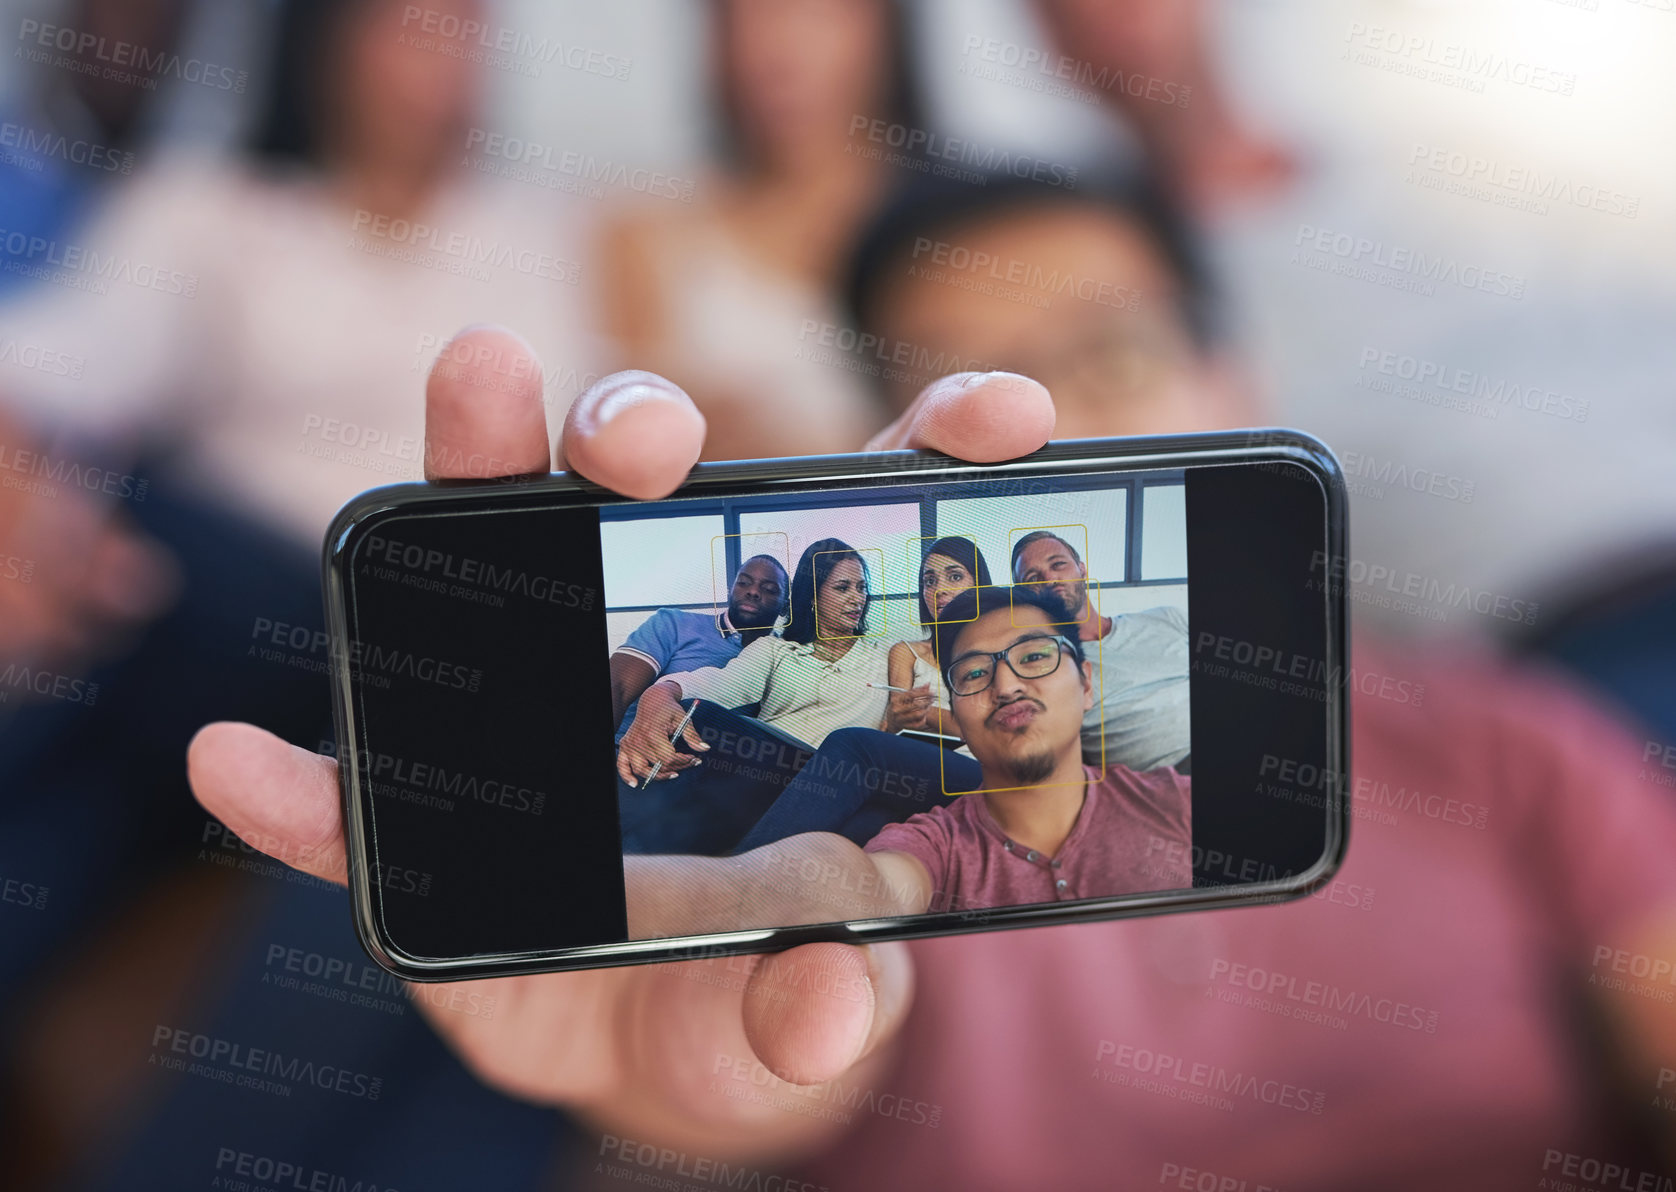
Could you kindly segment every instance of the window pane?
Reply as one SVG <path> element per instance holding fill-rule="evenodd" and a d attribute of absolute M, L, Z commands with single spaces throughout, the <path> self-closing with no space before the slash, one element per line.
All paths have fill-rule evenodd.
<path fill-rule="evenodd" d="M 882 555 L 885 575 L 873 577 L 875 586 L 885 592 L 913 591 L 914 578 L 906 563 L 908 542 L 920 534 L 919 504 L 905 504 L 850 506 L 837 508 L 754 511 L 741 512 L 739 519 L 741 533 L 748 534 L 785 533 L 793 569 L 807 546 L 820 539 L 835 537 L 866 553 L 869 569 L 876 568 Z"/>
<path fill-rule="evenodd" d="M 606 608 L 643 605 L 664 606 L 691 606 L 712 607 L 711 540 L 724 532 L 720 514 L 663 518 L 601 520 Z"/>
<path fill-rule="evenodd" d="M 1032 528 L 1053 528 L 1083 557 L 1090 579 L 1101 584 L 1125 580 L 1127 489 L 1107 490 L 1047 493 L 1036 496 L 950 499 L 937 502 L 936 523 L 938 535 L 958 534 L 974 539 L 991 572 L 994 583 L 1011 583 L 1010 556 L 1012 542 Z"/>
<path fill-rule="evenodd" d="M 1187 575 L 1185 484 L 1145 486 L 1142 493 L 1141 578 L 1146 580 L 1180 578 Z"/>
<path fill-rule="evenodd" d="M 634 612 L 608 612 L 606 616 L 608 639 L 608 652 L 615 652 L 638 626 L 654 614 L 650 611 L 636 611 Z"/>

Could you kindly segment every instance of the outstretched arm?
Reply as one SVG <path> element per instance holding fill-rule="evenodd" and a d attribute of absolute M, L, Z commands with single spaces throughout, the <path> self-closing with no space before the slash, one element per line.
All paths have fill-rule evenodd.
<path fill-rule="evenodd" d="M 930 906 L 931 879 L 922 862 L 899 851 L 868 853 L 841 835 L 825 832 L 802 833 L 733 857 L 663 856 L 625 856 L 629 935 L 634 940 L 797 925 L 871 919 L 924 913 Z"/>
<path fill-rule="evenodd" d="M 631 654 L 620 652 L 611 655 L 609 662 L 610 681 L 613 705 L 613 728 L 620 726 L 625 710 L 640 697 L 656 678 L 655 670 L 643 659 Z"/>

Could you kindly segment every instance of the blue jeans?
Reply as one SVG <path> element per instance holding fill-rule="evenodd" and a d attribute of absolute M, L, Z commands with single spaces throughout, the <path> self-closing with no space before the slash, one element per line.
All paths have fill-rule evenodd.
<path fill-rule="evenodd" d="M 701 763 L 668 780 L 658 779 L 642 790 L 618 780 L 619 813 L 625 854 L 670 854 L 725 855 L 777 799 L 815 754 L 814 747 L 758 719 L 703 701 L 692 722 L 710 749 L 701 755 Z M 676 748 L 690 753 L 683 743 Z"/>
<path fill-rule="evenodd" d="M 952 802 L 959 795 L 943 793 L 975 790 L 982 784 L 981 766 L 973 759 L 931 744 L 867 728 L 836 729 L 738 844 L 734 852 L 744 852 L 800 833 L 822 831 L 840 834 L 862 846 L 884 826 Z"/>

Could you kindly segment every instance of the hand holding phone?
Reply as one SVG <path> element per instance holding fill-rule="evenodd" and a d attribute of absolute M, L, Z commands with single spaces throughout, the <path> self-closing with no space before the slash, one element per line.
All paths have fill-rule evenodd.
<path fill-rule="evenodd" d="M 774 1073 L 777 1095 L 819 1107 L 828 1081 L 864 1084 L 882 1068 L 911 1001 L 911 963 L 906 945 L 819 943 L 772 955 L 540 975 L 426 987 L 415 996 L 421 1010 L 477 1076 L 509 1094 L 582 1112 L 598 1128 L 720 1157 L 781 1153 L 816 1144 L 833 1129 L 820 1114 L 773 1112 L 711 1091 L 708 1075 L 720 1056 Z M 216 724 L 199 731 L 187 757 L 193 790 L 203 805 L 253 846 L 298 869 L 342 885 L 347 877 L 336 764 L 248 725 Z M 515 359 L 529 365 L 479 377 L 470 369 L 439 362 L 427 386 L 427 475 L 439 480 L 481 480 L 546 470 L 552 465 L 539 386 L 543 372 L 525 343 L 507 331 L 476 327 L 438 359 Z M 567 417 L 557 462 L 627 495 L 655 499 L 675 489 L 699 454 L 704 420 L 677 386 L 648 373 L 608 376 L 577 399 Z M 979 462 L 1017 457 L 1039 448 L 1053 429 L 1052 405 L 1041 385 L 1010 374 L 964 375 L 936 381 L 869 448 L 925 447 Z M 474 991 L 497 998 L 492 1018 L 450 1010 Z M 534 379 L 507 386 L 507 376 Z"/>

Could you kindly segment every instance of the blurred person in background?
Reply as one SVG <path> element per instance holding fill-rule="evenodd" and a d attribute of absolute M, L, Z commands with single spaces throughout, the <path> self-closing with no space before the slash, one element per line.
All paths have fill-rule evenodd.
<path fill-rule="evenodd" d="M 711 423 L 706 459 L 752 458 L 842 451 L 863 439 L 878 417 L 871 393 L 853 373 L 811 359 L 842 323 L 835 294 L 850 241 L 888 184 L 893 169 L 880 160 L 881 145 L 864 134 L 874 123 L 913 124 L 901 61 L 906 52 L 900 9 L 892 0 L 715 0 L 710 10 L 714 105 L 721 130 L 721 160 L 690 208 L 663 206 L 627 214 L 609 230 L 603 250 L 604 318 L 628 361 L 678 378 Z"/>
<path fill-rule="evenodd" d="M 107 186 L 131 175 L 146 116 L 156 105 L 156 90 L 130 79 L 105 77 L 93 47 L 115 43 L 142 46 L 155 53 L 176 47 L 187 0 L 81 0 L 64 8 L 18 14 L 18 50 L 13 60 L 22 66 L 25 53 L 45 55 L 24 88 L 0 110 L 0 227 L 5 233 L 54 239 L 76 226 Z M 0 297 L 29 284 L 27 274 L 9 267 L 0 270 Z M 72 49 L 61 53 L 56 45 L 59 28 L 73 29 L 79 37 Z M 78 40 L 83 32 L 99 40 L 88 43 Z"/>
<path fill-rule="evenodd" d="M 911 1016 L 902 1079 L 922 1061 L 944 1073 L 914 1094 L 934 1101 L 947 1094 L 945 1125 L 1021 1117 L 1044 1093 L 1015 1079 L 1022 1065 L 1104 1106 L 1103 1125 L 1047 1131 L 1032 1157 L 1069 1145 L 1152 1181 L 1173 1164 L 1283 1187 L 1521 1187 L 1541 1179 L 1549 1150 L 1619 1157 L 1642 1171 L 1674 1158 L 1672 1121 L 1640 1112 L 1676 1049 L 1676 1015 L 1667 1004 L 1611 988 L 1599 955 L 1633 942 L 1629 955 L 1670 956 L 1676 907 L 1676 816 L 1639 772 L 1637 750 L 1626 735 L 1551 678 L 1480 659 L 1445 661 L 1357 641 L 1353 675 L 1353 845 L 1341 874 L 1315 898 L 1253 914 L 1221 912 L 1093 928 L 1097 940 L 1044 930 L 1009 957 L 1006 942 L 928 941 L 920 955 L 920 999 L 938 999 L 918 1036 Z M 1157 226 L 1147 201 L 989 187 L 976 196 L 927 191 L 904 197 L 869 234 L 851 275 L 857 325 L 880 335 L 915 339 L 956 357 L 968 351 L 1043 380 L 1073 420 L 1058 435 L 1206 429 L 1262 423 L 1261 410 L 1197 324 L 1208 301 L 1179 232 Z M 1326 1094 L 1322 1117 L 1290 1112 L 1222 1118 L 1200 1106 L 1101 1086 L 1126 1075 L 1143 1084 L 1136 1049 L 1279 1079 Z M 1048 308 L 990 297 L 952 277 L 932 282 L 910 272 L 914 244 L 929 238 L 1056 272 L 1124 282 L 1143 296 L 1141 312 L 1058 296 Z M 1082 1036 L 1055 1045 L 1022 1036 L 972 1059 L 960 1031 L 944 1028 L 956 990 L 997 989 L 996 965 L 1052 977 L 985 999 L 953 1022 L 1009 1016 L 1002 1001 L 1072 1012 L 1096 989 Z M 1262 1015 L 1266 997 L 1294 1011 L 1296 990 L 1310 982 L 1424 1008 L 1426 1023 L 1391 1026 L 1352 1014 L 1345 1026 Z M 1389 794 L 1425 790 L 1475 805 L 1473 819 L 1406 805 Z M 890 1149 L 906 1182 L 903 1141 L 869 1122 L 877 1162 Z M 818 1177 L 860 1168 L 857 1133 Z M 1080 1187 L 1072 1169 L 1049 1167 L 1051 1183 Z M 988 1065 L 1007 1066 L 1015 1080 L 983 1081 Z M 1389 677 L 1425 698 L 1398 698 Z M 943 1137 L 942 1156 L 963 1149 Z"/>
<path fill-rule="evenodd" d="M 1257 200 L 1277 197 L 1303 174 L 1296 154 L 1250 125 L 1245 114 L 1236 110 L 1214 63 L 1210 13 L 1204 2 L 1111 4 L 1104 0 L 1033 0 L 1053 47 L 1101 85 L 1096 92 L 1138 141 L 1175 205 L 1207 224 Z M 1676 783 L 1676 629 L 1676 546 L 1670 526 L 1639 524 L 1626 534 L 1628 519 L 1605 503 L 1568 501 L 1569 517 L 1584 521 L 1580 534 L 1602 553 L 1588 568 L 1553 571 L 1567 550 L 1553 550 L 1520 586 L 1538 596 L 1544 610 L 1539 627 L 1510 629 L 1510 645 L 1522 653 L 1559 662 L 1632 711 L 1657 736 L 1647 744 L 1649 764 L 1669 786 Z M 1460 341 L 1479 340 L 1494 359 L 1494 343 L 1520 333 L 1549 342 L 1553 337 L 1538 312 L 1464 325 Z M 1374 417 L 1352 415 L 1341 424 L 1360 433 L 1340 447 L 1370 445 L 1401 456 L 1425 441 L 1425 434 L 1395 438 Z M 1598 329 L 1578 337 L 1574 312 L 1560 312 L 1560 325 L 1570 324 L 1573 334 L 1563 337 L 1576 361 L 1600 360 L 1606 378 L 1624 355 L 1620 344 L 1597 345 Z M 1485 446 L 1466 437 L 1454 449 L 1486 489 L 1485 477 L 1516 490 L 1483 454 Z M 1537 354 L 1517 351 L 1523 373 L 1552 377 L 1568 375 Z M 1605 381 L 1622 391 L 1616 401 L 1646 400 L 1645 385 L 1631 365 L 1626 383 Z M 1551 468 L 1579 468 L 1585 459 L 1570 442 L 1553 456 Z M 1508 512 L 1482 509 L 1470 525 L 1506 524 Z M 1378 530 L 1382 559 L 1408 558 L 1393 552 L 1389 525 Z M 1323 219 L 1323 197 L 1315 194 L 1301 210 L 1310 221 Z M 1520 231 L 1514 241 L 1539 246 L 1547 236 Z M 1520 466 L 1513 471 L 1542 477 L 1552 469 Z M 1335 295 L 1329 302 L 1354 310 L 1357 300 Z M 1644 432 L 1656 438 L 1660 429 L 1643 414 Z M 1310 320 L 1306 338 L 1316 340 L 1321 325 Z M 1446 566 L 1422 551 L 1428 570 Z M 1519 138 L 1515 127 L 1502 133 L 1510 143 Z M 1371 313 L 1381 323 L 1391 318 L 1384 310 Z M 1605 325 L 1620 323 L 1593 310 Z M 1367 200 L 1352 194 L 1352 210 Z M 1628 303 L 1651 309 L 1639 296 Z M 1305 321 L 1313 313 L 1299 302 Z M 1657 359 L 1640 366 L 1658 370 Z M 1336 336 L 1356 323 L 1332 329 Z"/>
<path fill-rule="evenodd" d="M 1252 129 L 1235 109 L 1213 63 L 1208 29 L 1209 21 L 1205 0 L 1180 0 L 1174 3 L 1113 3 L 1108 0 L 1035 0 L 1035 6 L 1057 51 L 1096 84 L 1096 89 L 1140 143 L 1145 159 L 1176 202 L 1199 217 L 1213 217 L 1285 186 L 1296 175 L 1297 163 L 1285 148 Z"/>
<path fill-rule="evenodd" d="M 267 109 L 249 161 L 159 159 L 131 179 L 69 243 L 7 238 L 7 261 L 42 275 L 0 309 L 5 342 L 23 346 L 0 364 L 0 725 L 0 870 L 53 894 L 43 911 L 8 924 L 0 975 L 13 1103 L 30 1109 L 7 1120 L 20 1171 L 49 1170 L 116 1122 L 102 1111 L 134 1075 L 127 1057 L 74 1072 L 72 1038 L 143 1038 L 145 1021 L 215 968 L 214 937 L 236 919 L 243 883 L 213 862 L 216 827 L 189 809 L 178 755 L 202 719 L 239 707 L 294 740 L 330 747 L 319 602 L 319 541 L 333 512 L 360 490 L 423 474 L 420 371 L 455 327 L 485 316 L 520 322 L 558 368 L 584 374 L 590 357 L 581 220 L 546 191 L 483 179 L 458 167 L 481 103 L 482 67 L 445 38 L 416 36 L 411 6 L 395 0 L 291 0 L 280 13 Z M 510 337 L 450 366 L 510 389 L 544 383 L 500 366 L 528 356 Z M 483 6 L 467 0 L 427 4 L 430 21 L 483 20 Z M 133 965 L 149 947 L 177 962 Z"/>
<path fill-rule="evenodd" d="M 137 450 L 162 444 L 199 493 L 230 504 L 312 546 L 344 500 L 372 484 L 420 476 L 420 423 L 410 399 L 417 366 L 465 318 L 518 316 L 555 368 L 580 368 L 587 353 L 583 276 L 584 231 L 571 208 L 544 191 L 481 180 L 459 165 L 470 131 L 480 119 L 482 68 L 439 35 L 426 39 L 399 0 L 289 0 L 278 28 L 270 101 L 250 161 L 170 159 L 142 173 L 81 237 L 90 250 L 131 265 L 135 285 L 112 279 L 104 293 L 63 285 L 35 287 L 0 311 L 10 333 L 82 361 L 74 376 L 18 364 L 0 368 L 0 397 L 17 419 L 56 433 Z M 425 10 L 449 19 L 483 20 L 478 0 L 446 0 Z M 377 364 L 361 363 L 370 335 Z"/>

